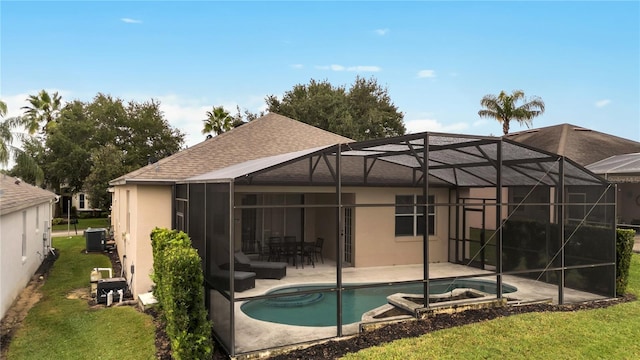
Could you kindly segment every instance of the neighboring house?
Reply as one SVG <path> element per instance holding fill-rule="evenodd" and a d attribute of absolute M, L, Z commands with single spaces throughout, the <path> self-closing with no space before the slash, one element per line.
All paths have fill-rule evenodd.
<path fill-rule="evenodd" d="M 125 273 L 134 296 L 149 291 L 152 285 L 150 275 L 152 268 L 152 255 L 150 241 L 150 232 L 155 227 L 173 228 L 173 207 L 174 183 L 188 178 L 250 160 L 322 146 L 348 142 L 352 140 L 277 114 L 270 113 L 260 118 L 207 140 L 159 161 L 122 176 L 110 182 L 113 191 L 112 212 L 112 223 L 114 235 Z"/>
<path fill-rule="evenodd" d="M 640 152 L 640 143 L 632 140 L 619 137 L 570 124 L 557 125 L 507 134 L 504 138 L 562 155 L 591 170 L 597 169 L 589 165 L 613 156 Z M 617 207 L 618 222 L 627 224 L 635 220 L 640 220 L 640 200 L 636 201 L 640 195 L 640 186 L 637 182 L 633 184 L 629 183 L 626 179 L 614 176 L 608 176 L 607 179 L 612 182 L 618 184 Z M 570 194 L 566 201 L 571 202 L 581 201 L 584 197 L 583 193 Z M 606 175 L 599 166 L 598 170 L 593 172 L 599 175 Z"/>
<path fill-rule="evenodd" d="M 27 284 L 51 249 L 50 227 L 52 216 L 52 205 L 58 198 L 56 194 L 31 185 L 15 178 L 0 173 L 0 318 L 2 318 L 20 292 Z"/>
<path fill-rule="evenodd" d="M 602 176 L 609 181 L 616 183 L 618 187 L 617 199 L 618 219 L 618 224 L 631 224 L 639 227 L 635 229 L 640 230 L 640 153 L 630 153 L 632 154 L 615 155 L 586 166 L 587 169 L 597 174 Z"/>
<path fill-rule="evenodd" d="M 81 192 L 73 194 L 67 192 L 63 187 L 62 194 L 61 199 L 60 199 L 62 207 L 61 210 L 64 215 L 68 214 L 69 207 L 74 207 L 78 213 L 83 212 L 93 212 L 100 211 L 101 209 L 93 207 L 90 200 L 89 196 L 85 192 Z"/>
<path fill-rule="evenodd" d="M 540 128 L 526 130 L 505 135 L 504 138 L 521 143 L 564 156 L 583 166 L 588 165 L 611 156 L 632 153 L 640 152 L 640 143 L 632 140 L 619 137 L 567 123 L 563 124 Z"/>

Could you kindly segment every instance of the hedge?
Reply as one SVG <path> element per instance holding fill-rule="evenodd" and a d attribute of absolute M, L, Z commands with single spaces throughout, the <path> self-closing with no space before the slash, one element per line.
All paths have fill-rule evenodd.
<path fill-rule="evenodd" d="M 207 313 L 204 303 L 204 280 L 201 264 L 201 260 L 196 250 L 191 247 L 191 242 L 187 234 L 173 230 L 155 228 L 151 234 L 152 246 L 154 261 L 152 278 L 155 282 L 154 295 L 158 301 L 161 313 L 166 322 L 166 331 L 171 343 L 173 359 L 207 359 L 211 358 L 213 351 L 211 336 L 211 324 L 207 318 Z"/>
<path fill-rule="evenodd" d="M 616 262 L 616 294 L 620 296 L 624 295 L 628 284 L 629 274 L 629 267 L 630 267 L 635 235 L 635 231 L 627 229 L 617 229 L 616 234 L 616 251 L 617 255 Z"/>

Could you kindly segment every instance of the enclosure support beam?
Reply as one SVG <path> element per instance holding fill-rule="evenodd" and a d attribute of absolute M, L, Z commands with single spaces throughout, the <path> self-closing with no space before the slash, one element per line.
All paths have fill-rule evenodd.
<path fill-rule="evenodd" d="M 502 299 L 503 295 L 502 286 L 502 277 L 503 267 L 502 256 L 503 248 L 502 203 L 503 202 L 502 195 L 502 168 L 503 164 L 502 153 L 502 139 L 496 143 L 496 164 L 497 162 L 496 171 L 496 227 L 497 231 L 496 248 L 496 267 L 497 277 L 496 275 L 497 288 L 496 295 L 498 299 Z"/>
<path fill-rule="evenodd" d="M 557 220 L 560 225 L 560 235 L 559 233 L 560 241 L 560 278 L 558 284 L 558 303 L 562 305 L 564 301 L 565 273 L 565 224 L 564 220 L 565 204 L 564 197 L 565 199 L 564 190 L 565 185 L 564 172 L 564 164 L 565 160 L 564 157 L 559 160 L 559 184 L 557 193 L 558 195 L 558 201 L 560 205 L 558 209 L 558 215 Z"/>
<path fill-rule="evenodd" d="M 229 272 L 230 276 L 229 287 L 230 299 L 229 303 L 230 309 L 229 308 L 230 320 L 230 348 L 231 356 L 234 357 L 236 352 L 235 347 L 235 305 L 235 298 L 234 275 L 235 271 L 234 266 L 234 241 L 235 236 L 234 231 L 234 182 L 229 182 L 229 201 L 228 205 L 229 217 L 229 237 L 228 241 L 229 257 Z"/>
<path fill-rule="evenodd" d="M 337 296 L 337 336 L 340 337 L 343 335 L 342 326 L 343 321 L 342 310 L 342 298 L 343 292 L 342 277 L 344 252 L 343 215 L 342 199 L 341 168 L 341 145 L 337 145 L 335 170 L 336 188 L 336 215 L 337 217 L 336 222 L 337 226 L 336 231 L 336 237 L 337 241 L 336 250 L 336 263 L 337 269 L 336 274 Z"/>
<path fill-rule="evenodd" d="M 423 210 L 423 221 L 425 222 L 423 238 L 423 280 L 424 278 L 423 287 L 424 298 L 423 304 L 425 308 L 429 307 L 429 251 L 429 235 L 430 231 L 428 218 L 429 218 L 428 212 L 429 206 L 428 207 L 429 183 L 428 178 L 429 164 L 429 135 L 427 132 L 424 137 L 423 158 L 424 160 L 422 164 L 424 182 L 423 191 L 423 200 L 425 203 Z M 434 205 L 434 212 L 435 210 L 435 203 Z"/>

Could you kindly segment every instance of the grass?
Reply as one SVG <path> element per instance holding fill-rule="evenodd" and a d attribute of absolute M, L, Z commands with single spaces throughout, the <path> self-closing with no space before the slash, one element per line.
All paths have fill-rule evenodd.
<path fill-rule="evenodd" d="M 151 317 L 127 306 L 95 309 L 89 308 L 86 300 L 65 298 L 67 294 L 74 289 L 89 288 L 89 277 L 91 269 L 95 267 L 110 267 L 109 259 L 104 255 L 82 253 L 85 243 L 82 235 L 69 238 L 53 238 L 53 246 L 59 251 L 60 255 L 41 290 L 43 297 L 31 310 L 10 344 L 8 359 L 155 359 L 155 328 Z"/>
<path fill-rule="evenodd" d="M 363 350 L 345 357 L 345 359 L 469 359 L 499 358 L 518 359 L 640 359 L 640 301 L 634 301 L 600 309 L 572 312 L 530 313 L 492 320 L 481 323 L 438 331 L 415 338 L 402 339 L 388 344 Z M 633 254 L 628 292 L 640 297 L 640 255 Z"/>
<path fill-rule="evenodd" d="M 78 230 L 83 230 L 89 228 L 107 228 L 109 225 L 108 218 L 88 218 L 84 219 L 78 219 L 78 223 L 76 226 Z M 73 232 L 75 229 L 73 224 L 68 225 L 66 224 L 60 224 L 58 225 L 53 225 L 52 228 L 53 231 L 65 231 L 69 228 Z"/>

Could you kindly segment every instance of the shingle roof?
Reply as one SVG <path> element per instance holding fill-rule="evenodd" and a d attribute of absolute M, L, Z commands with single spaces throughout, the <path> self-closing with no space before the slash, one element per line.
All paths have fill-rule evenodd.
<path fill-rule="evenodd" d="M 322 146 L 352 142 L 353 140 L 274 113 L 270 113 L 257 119 L 174 154 L 159 161 L 136 170 L 111 181 L 112 186 L 132 182 L 171 182 L 185 179 L 250 160 Z"/>
<path fill-rule="evenodd" d="M 47 202 L 55 198 L 56 194 L 52 192 L 33 186 L 18 179 L 4 174 L 0 174 L 0 215 L 3 215 L 14 212 Z"/>
<path fill-rule="evenodd" d="M 614 155 L 640 152 L 640 142 L 638 142 L 585 128 L 567 123 L 563 124 L 508 134 L 503 137 L 512 140 L 565 156 L 583 166 L 587 165 Z"/>

